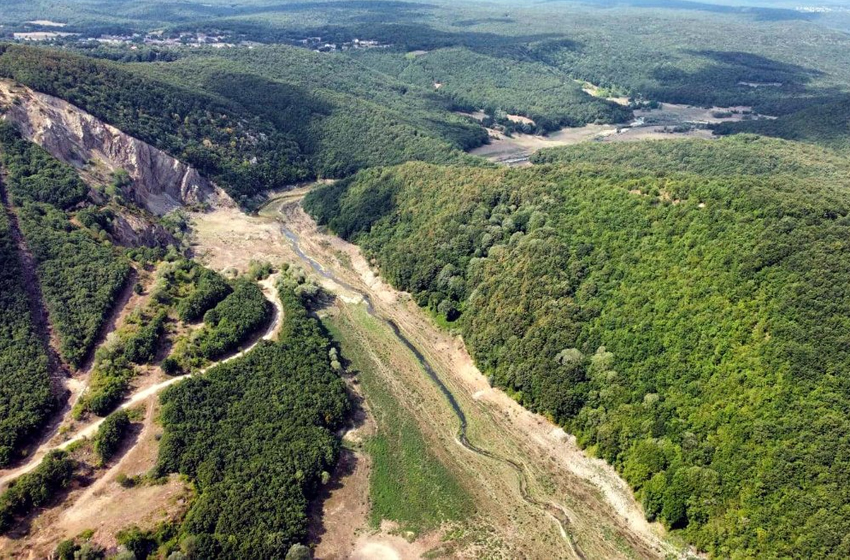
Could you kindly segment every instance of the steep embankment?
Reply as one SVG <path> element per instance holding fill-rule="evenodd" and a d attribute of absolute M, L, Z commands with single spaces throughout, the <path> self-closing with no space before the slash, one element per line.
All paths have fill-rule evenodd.
<path fill-rule="evenodd" d="M 80 169 L 81 174 L 95 184 L 107 184 L 113 181 L 112 174 L 119 170 L 127 171 L 131 180 L 127 188 L 131 200 L 155 214 L 161 215 L 182 206 L 205 205 L 223 206 L 233 204 L 228 195 L 192 167 L 175 159 L 164 152 L 105 123 L 86 112 L 60 99 L 30 89 L 6 80 L 0 80 L 0 105 L 5 107 L 5 120 L 15 124 L 24 137 L 39 144 L 55 157 Z"/>

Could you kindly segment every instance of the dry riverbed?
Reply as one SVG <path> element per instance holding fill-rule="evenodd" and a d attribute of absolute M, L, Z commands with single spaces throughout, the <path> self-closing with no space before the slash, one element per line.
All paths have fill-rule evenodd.
<path fill-rule="evenodd" d="M 304 256 L 318 263 L 326 275 L 315 274 L 317 281 L 338 297 L 332 311 L 337 325 L 350 330 L 347 338 L 367 347 L 374 372 L 419 427 L 435 455 L 459 478 L 475 501 L 479 513 L 470 523 L 470 532 L 496 534 L 485 542 L 469 537 L 448 556 L 478 557 L 488 545 L 487 556 L 511 558 L 663 558 L 667 553 L 682 554 L 666 540 L 660 525 L 648 523 L 625 482 L 605 462 L 585 456 L 572 438 L 544 418 L 528 412 L 502 392 L 491 388 L 473 363 L 461 339 L 441 330 L 407 295 L 388 286 L 370 266 L 357 247 L 320 231 L 297 203 L 300 192 L 270 202 L 253 221 L 253 231 L 241 231 L 231 240 L 199 223 L 197 243 L 212 261 L 232 243 L 240 252 L 249 251 L 248 240 L 265 238 L 271 223 L 290 232 L 289 240 L 280 232 L 279 243 L 283 259 L 310 270 Z M 569 518 L 569 539 L 565 539 L 551 516 L 523 501 L 515 472 L 496 461 L 474 454 L 458 443 L 458 421 L 439 389 L 427 376 L 413 355 L 365 312 L 362 294 L 368 295 L 377 318 L 392 320 L 425 358 L 458 401 L 468 420 L 468 437 L 474 445 L 521 464 L 535 499 L 555 504 Z M 391 530 L 372 531 L 364 524 L 348 551 L 336 549 L 329 558 L 356 557 L 375 543 L 392 547 Z M 399 547 L 395 551 L 399 558 L 417 557 L 418 553 Z M 197 216 L 198 221 L 215 222 L 218 218 Z M 326 535 L 336 530 L 332 523 L 325 523 Z M 425 535 L 416 541 L 428 542 L 435 535 Z"/>

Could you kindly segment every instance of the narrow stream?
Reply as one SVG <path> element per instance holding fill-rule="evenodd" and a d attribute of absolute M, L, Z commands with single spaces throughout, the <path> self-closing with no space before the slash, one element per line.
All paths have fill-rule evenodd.
<path fill-rule="evenodd" d="M 280 224 L 281 231 L 288 240 L 297 256 L 309 265 L 316 273 L 340 286 L 346 290 L 359 295 L 363 299 L 368 314 L 386 324 L 402 344 L 409 349 L 426 373 L 434 382 L 446 398 L 459 421 L 458 440 L 462 446 L 472 452 L 509 466 L 517 475 L 520 493 L 524 501 L 534 506 L 548 515 L 557 523 L 563 537 L 568 543 L 575 556 L 581 560 L 587 559 L 568 530 L 570 523 L 569 518 L 562 508 L 554 504 L 535 499 L 530 493 L 528 481 L 524 468 L 520 463 L 511 459 L 502 457 L 481 448 L 470 442 L 467 436 L 467 420 L 465 415 L 453 393 L 440 378 L 425 356 L 401 331 L 398 325 L 391 319 L 384 318 L 377 313 L 368 294 L 339 279 L 301 249 L 299 235 L 287 228 L 285 224 Z"/>

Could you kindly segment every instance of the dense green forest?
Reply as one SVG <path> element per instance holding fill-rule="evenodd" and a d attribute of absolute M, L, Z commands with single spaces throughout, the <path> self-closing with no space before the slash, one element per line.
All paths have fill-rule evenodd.
<path fill-rule="evenodd" d="M 118 406 L 130 388 L 130 383 L 137 372 L 136 365 L 153 363 L 165 332 L 168 308 L 159 306 L 150 306 L 135 311 L 127 318 L 127 324 L 113 332 L 107 341 L 96 350 L 86 393 L 79 398 L 74 410 L 75 417 L 87 412 L 101 416 L 106 416 Z"/>
<path fill-rule="evenodd" d="M 537 163 L 623 167 L 661 176 L 677 172 L 687 172 L 702 176 L 731 177 L 739 175 L 775 175 L 811 178 L 832 184 L 840 184 L 850 176 L 850 161 L 844 152 L 807 144 L 746 134 L 740 134 L 719 139 L 715 141 L 692 140 L 610 143 L 587 143 L 566 147 L 551 148 L 539 151 L 531 157 L 532 162 Z"/>
<path fill-rule="evenodd" d="M 846 150 L 850 147 L 850 94 L 844 94 L 828 100 L 815 101 L 790 114 L 782 116 L 777 119 L 764 119 L 747 121 L 736 123 L 724 123 L 714 128 L 716 134 L 732 134 L 744 132 L 754 133 L 811 143 L 815 143 Z"/>
<path fill-rule="evenodd" d="M 45 341 L 40 340 L 30 311 L 29 298 L 24 282 L 20 259 L 5 207 L 0 212 L 0 317 L 0 467 L 7 466 L 44 424 L 57 404 L 51 389 L 48 360 L 45 350 Z"/>
<path fill-rule="evenodd" d="M 30 47 L 4 45 L 0 51 L 0 76 L 9 77 L 42 92 L 60 97 L 134 136 L 148 142 L 194 166 L 228 190 L 238 201 L 246 203 L 252 195 L 315 176 L 341 177 L 366 166 L 394 164 L 413 159 L 449 164 L 466 159 L 461 150 L 478 146 L 488 137 L 483 129 L 450 112 L 445 101 L 379 75 L 343 57 L 332 58 L 291 47 L 252 52 L 244 50 L 226 57 L 210 52 L 165 64 L 119 64 Z"/>
<path fill-rule="evenodd" d="M 203 357 L 209 360 L 214 360 L 234 350 L 270 320 L 272 313 L 272 306 L 264 296 L 259 286 L 251 279 L 243 278 L 235 281 L 232 293 L 204 315 L 204 327 L 194 342 Z"/>
<path fill-rule="evenodd" d="M 197 331 L 184 336 L 176 341 L 173 352 L 162 364 L 164 371 L 171 375 L 186 373 L 204 366 L 237 350 L 270 321 L 272 314 L 272 304 L 267 300 L 262 291 L 253 279 L 244 276 L 233 280 L 232 285 L 227 285 L 229 294 L 203 314 L 203 327 Z M 199 287 L 208 273 L 201 272 Z M 189 297 L 198 293 L 196 289 Z"/>
<path fill-rule="evenodd" d="M 198 266 L 190 261 L 184 261 L 163 276 L 165 283 L 173 282 L 178 275 L 184 275 L 185 280 L 193 280 L 192 291 L 182 298 L 176 308 L 179 319 L 186 322 L 195 321 L 201 319 L 207 311 L 216 305 L 229 294 L 233 291 L 226 280 L 218 273 L 212 270 Z M 192 278 L 192 274 L 197 272 L 197 278 Z"/>
<path fill-rule="evenodd" d="M 371 67 L 396 77 L 405 82 L 426 88 L 434 88 L 439 84 L 438 92 L 449 97 L 461 108 L 473 111 L 482 109 L 489 114 L 502 112 L 524 116 L 533 120 L 542 132 L 551 131 L 567 126 L 579 126 L 595 122 L 624 122 L 630 119 L 631 111 L 619 105 L 593 97 L 583 91 L 580 85 L 568 75 L 542 63 L 498 58 L 459 48 L 449 48 L 429 52 L 409 53 L 388 52 L 384 50 L 365 50 L 356 59 Z"/>
<path fill-rule="evenodd" d="M 149 303 L 130 312 L 121 328 L 96 350 L 88 389 L 74 408 L 77 417 L 87 411 L 104 417 L 116 408 L 131 387 L 131 382 L 140 369 L 136 366 L 155 363 L 166 338 L 175 338 L 171 354 L 161 364 L 165 373 L 171 375 L 184 374 L 208 364 L 235 350 L 268 322 L 271 316 L 271 306 L 254 280 L 242 277 L 230 283 L 218 273 L 189 260 L 181 259 L 174 262 L 161 263 Z M 203 317 L 203 327 L 180 337 L 168 336 L 169 324 L 192 321 Z"/>
<path fill-rule="evenodd" d="M 180 472 L 190 477 L 197 486 L 198 496 L 193 502 L 179 532 L 192 540 L 193 554 L 200 558 L 283 558 L 290 546 L 306 537 L 306 507 L 321 482 L 323 472 L 332 470 L 337 458 L 339 442 L 334 432 L 346 417 L 350 405 L 342 382 L 331 366 L 329 339 L 316 320 L 309 316 L 300 299 L 290 287 L 282 286 L 279 293 L 284 307 L 284 319 L 279 343 L 264 341 L 244 357 L 213 368 L 209 372 L 168 389 L 161 397 L 163 433 L 157 469 L 159 473 Z"/>
<path fill-rule="evenodd" d="M 636 490 L 647 512 L 716 557 L 765 558 L 834 558 L 849 555 L 850 474 L 847 406 L 850 390 L 842 373 L 850 364 L 846 341 L 848 305 L 843 279 L 850 273 L 848 176 L 832 151 L 745 136 L 716 142 L 678 142 L 607 146 L 587 145 L 564 151 L 562 159 L 574 164 L 517 170 L 470 169 L 411 164 L 392 169 L 370 171 L 309 195 L 304 206 L 338 233 L 361 244 L 388 280 L 449 320 L 462 332 L 480 369 L 522 404 L 551 417 L 577 435 L 581 444 L 617 467 Z"/>
<path fill-rule="evenodd" d="M 446 163 L 469 161 L 460 151 L 478 146 L 487 139 L 487 134 L 481 127 L 449 112 L 453 104 L 428 89 L 411 86 L 376 72 L 341 55 L 310 52 L 304 49 L 278 46 L 251 50 L 218 51 L 201 56 L 185 57 L 173 63 L 137 65 L 138 71 L 220 95 L 263 117 L 296 139 L 318 176 L 342 177 L 363 167 L 394 164 L 409 160 L 419 160 Z"/>
<path fill-rule="evenodd" d="M 104 421 L 99 428 L 93 439 L 93 447 L 102 464 L 107 463 L 118 451 L 130 427 L 130 420 L 129 415 L 126 410 L 119 410 L 109 415 Z"/>
<path fill-rule="evenodd" d="M 761 121 L 721 126 L 723 133 L 746 131 L 833 143 L 847 134 L 846 108 L 850 87 L 850 73 L 843 61 L 850 42 L 845 34 L 810 23 L 811 17 L 788 17 L 789 10 L 746 11 L 709 9 L 708 4 L 600 8 L 568 2 L 545 3 L 531 7 L 399 3 L 391 2 L 333 4 L 311 2 L 248 6 L 244 3 L 200 9 L 192 4 L 139 11 L 116 5 L 114 23 L 125 26 L 122 34 L 160 28 L 163 13 L 171 14 L 162 38 L 199 33 L 222 38 L 230 48 L 195 48 L 143 44 L 137 39 L 118 46 L 77 40 L 108 32 L 106 28 L 76 20 L 70 29 L 80 34 L 57 45 L 99 59 L 45 53 L 39 49 L 11 45 L 0 59 L 0 73 L 63 98 L 199 167 L 244 203 L 260 191 L 313 176 L 342 177 L 364 167 L 418 160 L 450 164 L 463 158 L 459 151 L 487 141 L 483 129 L 448 111 L 477 108 L 531 117 L 543 132 L 565 125 L 627 120 L 628 110 L 586 95 L 574 80 L 586 81 L 637 99 L 710 106 L 752 106 L 756 112 L 781 117 L 776 122 Z M 357 40 L 376 40 L 380 47 L 321 53 L 295 47 L 311 37 L 338 48 Z M 58 4 L 43 9 L 64 14 Z"/>
<path fill-rule="evenodd" d="M 52 323 L 59 335 L 61 355 L 74 367 L 79 367 L 92 348 L 100 329 L 130 273 L 129 263 L 109 243 L 105 244 L 72 225 L 67 212 L 84 199 L 88 190 L 71 167 L 57 161 L 36 145 L 23 140 L 10 125 L 0 123 L 0 159 L 6 172 L 9 190 L 28 249 L 36 260 L 41 288 Z"/>
<path fill-rule="evenodd" d="M 195 166 L 227 190 L 244 208 L 253 208 L 265 191 L 320 177 L 342 179 L 309 195 L 304 205 L 324 225 L 362 246 L 388 279 L 464 337 L 481 371 L 520 403 L 566 427 L 586 449 L 614 465 L 635 490 L 647 514 L 715 558 L 850 558 L 850 434 L 848 368 L 850 181 L 850 36 L 823 25 L 848 17 L 781 6 L 742 7 L 670 0 L 603 0 L 518 3 L 285 0 L 134 1 L 124 0 L 9 0 L 0 14 L 0 40 L 24 42 L 17 31 L 60 32 L 41 47 L 0 44 L 0 75 L 59 97 Z M 253 352 L 170 388 L 163 397 L 163 431 L 157 474 L 182 473 L 199 491 L 184 521 L 145 529 L 129 526 L 116 539 L 138 557 L 182 547 L 201 557 L 281 557 L 306 535 L 305 507 L 335 462 L 339 443 L 334 433 L 349 408 L 326 335 L 288 286 L 280 289 L 286 312 L 281 343 L 261 342 Z M 119 292 L 132 274 L 128 258 L 108 242 L 109 211 L 88 203 L 88 189 L 76 173 L 0 124 L 0 154 L 13 211 L 37 266 L 40 287 L 66 362 L 83 365 Z M 77 411 L 108 415 L 128 392 L 133 376 L 173 347 L 161 367 L 169 375 L 197 370 L 246 343 L 268 320 L 272 308 L 250 275 L 234 280 L 172 255 L 161 266 L 149 301 L 94 356 L 91 384 Z M 712 126 L 722 139 L 710 142 L 593 143 L 538 152 L 531 169 L 499 169 L 465 153 L 489 140 L 487 130 L 460 112 L 483 110 L 504 131 L 546 133 L 560 127 L 630 120 L 633 111 L 583 92 L 584 81 L 599 87 L 597 94 L 629 97 L 631 108 L 654 102 L 746 108 L 770 117 Z M 44 347 L 32 322 L 17 250 L 5 214 L 0 217 L 0 466 L 16 459 L 55 406 Z M 71 459 L 59 454 L 19 483 L 0 499 L 0 529 L 49 499 L 70 477 Z M 121 412 L 96 436 L 95 451 L 106 462 L 129 424 Z M 375 454 L 398 455 L 386 433 L 371 441 Z M 392 486 L 393 470 L 374 471 L 378 485 Z M 393 510 L 380 495 L 371 516 Z M 511 123 L 508 114 L 535 121 Z"/>

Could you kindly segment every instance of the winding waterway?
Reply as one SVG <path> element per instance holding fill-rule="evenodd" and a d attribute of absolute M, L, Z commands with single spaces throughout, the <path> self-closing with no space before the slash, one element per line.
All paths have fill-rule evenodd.
<path fill-rule="evenodd" d="M 524 501 L 544 512 L 556 522 L 563 538 L 567 541 L 574 555 L 581 560 L 587 560 L 569 530 L 570 520 L 563 508 L 553 503 L 537 500 L 530 493 L 528 479 L 523 466 L 518 462 L 483 449 L 470 442 L 467 435 L 467 419 L 455 396 L 438 375 L 423 353 L 404 335 L 395 321 L 381 316 L 375 309 L 369 295 L 340 279 L 301 249 L 299 236 L 281 223 L 281 231 L 290 243 L 295 254 L 320 276 L 361 297 L 365 305 L 368 314 L 382 322 L 390 328 L 394 335 L 414 356 L 428 376 L 437 386 L 446 398 L 459 422 L 457 440 L 467 450 L 510 467 L 517 475 L 520 494 Z"/>

